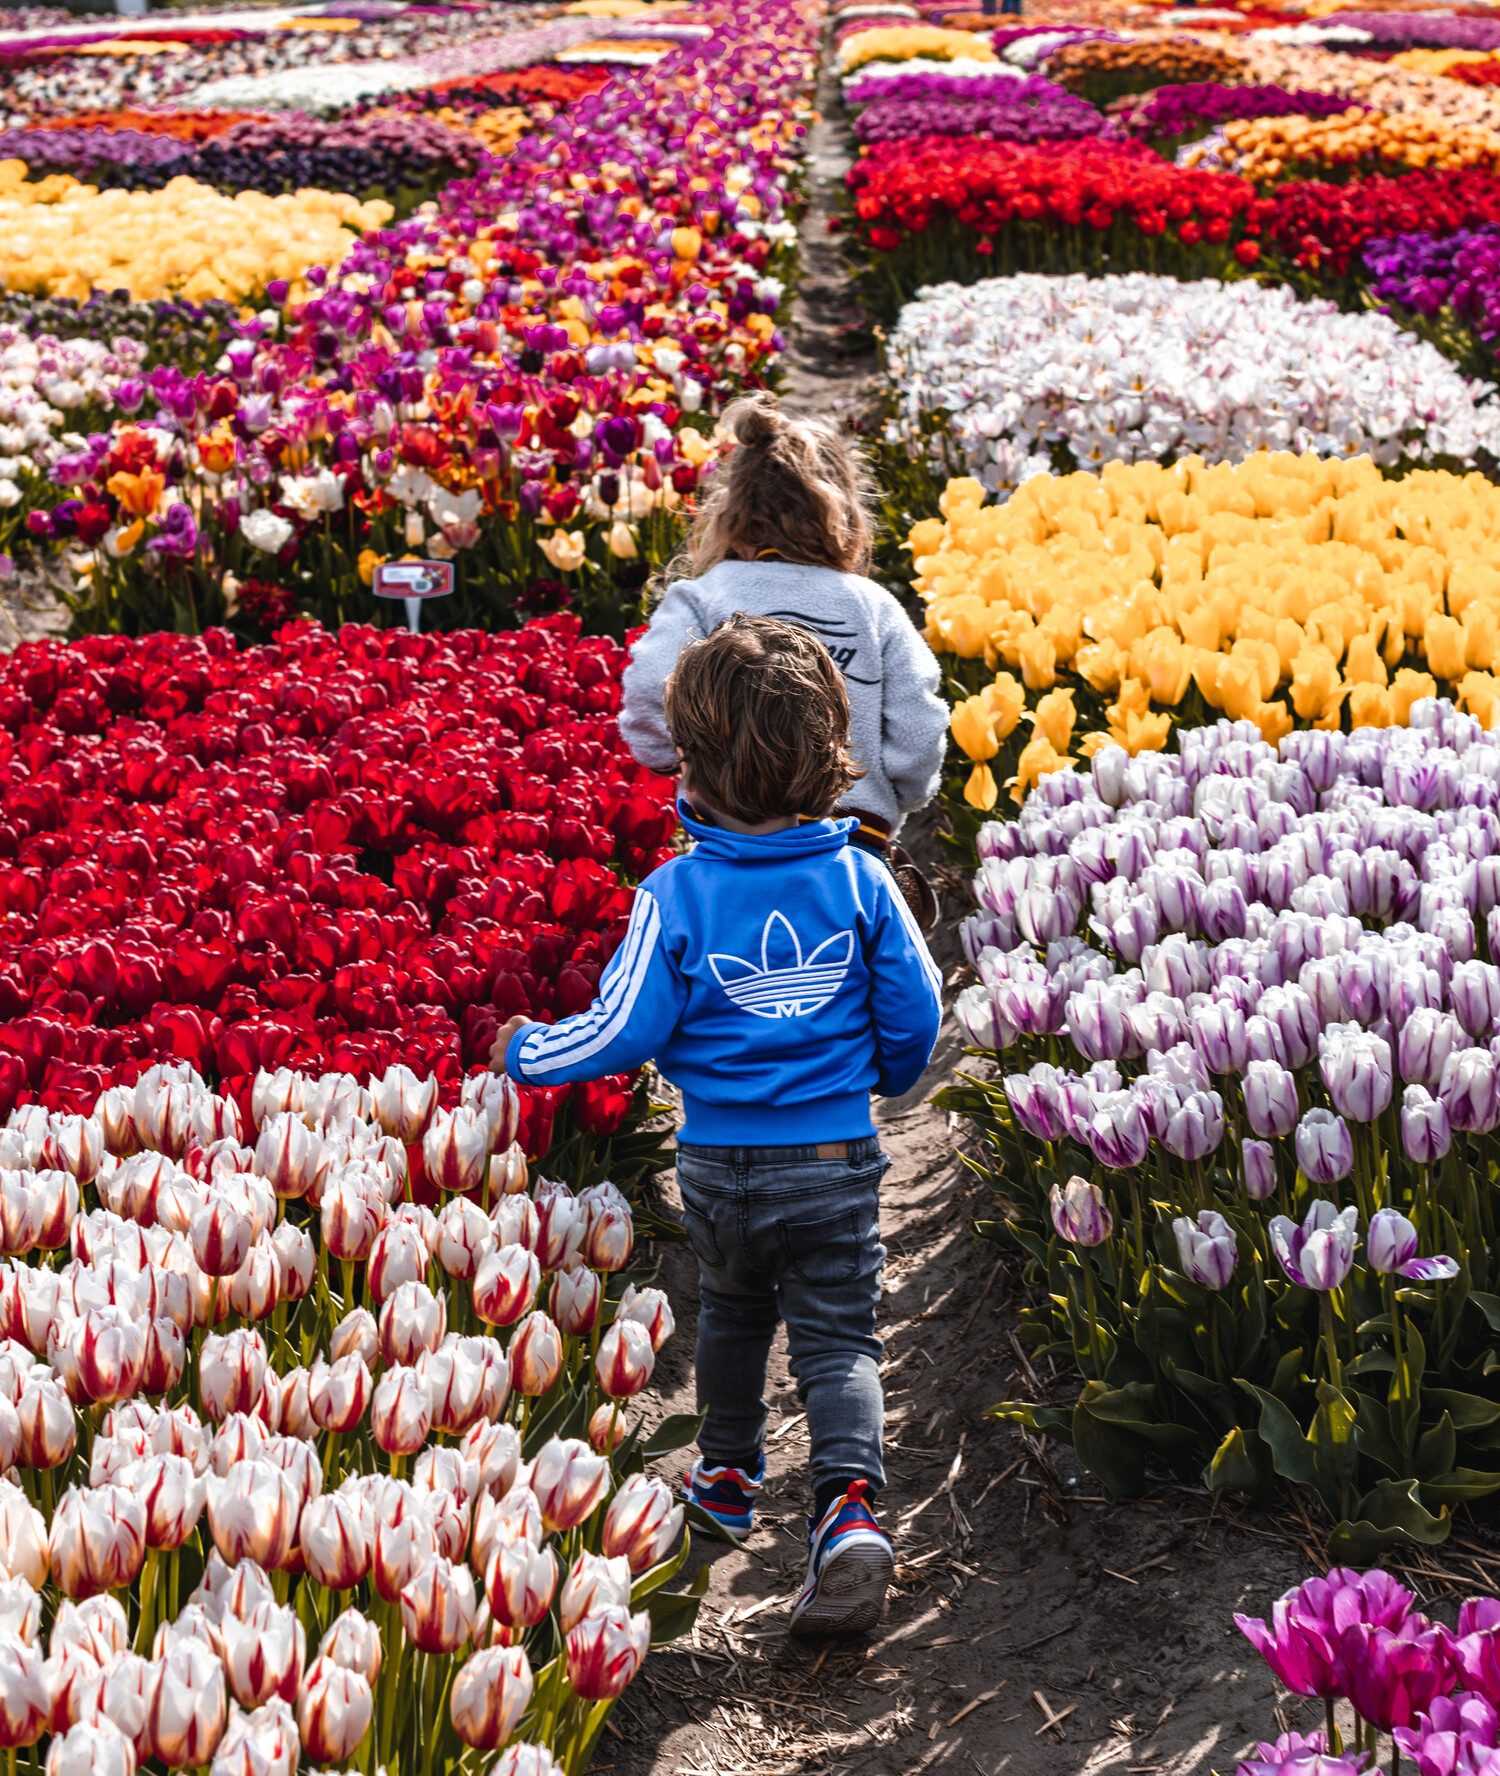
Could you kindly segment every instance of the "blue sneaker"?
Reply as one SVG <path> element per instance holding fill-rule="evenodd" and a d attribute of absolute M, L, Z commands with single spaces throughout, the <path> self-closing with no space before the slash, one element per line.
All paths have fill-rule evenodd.
<path fill-rule="evenodd" d="M 755 1473 L 728 1466 L 707 1466 L 700 1456 L 686 1478 L 682 1496 L 708 1514 L 733 1541 L 744 1542 L 754 1529 L 754 1500 L 763 1486 L 765 1466 L 763 1455 Z"/>
<path fill-rule="evenodd" d="M 895 1566 L 892 1546 L 865 1502 L 868 1482 L 861 1479 L 853 1481 L 843 1497 L 832 1502 L 816 1527 L 809 1521 L 810 1551 L 806 1582 L 794 1607 L 789 1624 L 790 1632 L 807 1636 L 862 1632 L 873 1627 L 880 1619 Z"/>

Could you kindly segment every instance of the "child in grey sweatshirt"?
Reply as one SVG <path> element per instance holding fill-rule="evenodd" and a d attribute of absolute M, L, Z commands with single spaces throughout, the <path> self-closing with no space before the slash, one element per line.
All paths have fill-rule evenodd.
<path fill-rule="evenodd" d="M 853 453 L 830 429 L 784 416 L 771 396 L 758 394 L 735 403 L 722 418 L 736 446 L 717 471 L 681 560 L 693 577 L 671 579 L 624 673 L 620 731 L 639 762 L 663 774 L 677 771 L 677 755 L 663 714 L 663 688 L 689 635 L 706 636 L 718 623 L 740 612 L 797 623 L 821 639 L 844 674 L 851 712 L 850 751 L 863 772 L 838 812 L 860 818 L 857 841 L 886 854 L 906 814 L 927 804 L 938 788 L 950 712 L 938 693 L 940 674 L 936 659 L 895 598 L 866 576 L 872 542 L 861 471 Z"/>

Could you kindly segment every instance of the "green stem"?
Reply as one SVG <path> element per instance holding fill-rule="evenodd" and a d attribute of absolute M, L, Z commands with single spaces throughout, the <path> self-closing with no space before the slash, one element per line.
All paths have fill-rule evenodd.
<path fill-rule="evenodd" d="M 155 1626 L 156 1580 L 160 1556 L 158 1550 L 151 1548 L 147 1550 L 139 1585 L 140 1604 L 134 1651 L 139 1656 L 148 1657 Z"/>
<path fill-rule="evenodd" d="M 1086 1250 L 1080 1256 L 1084 1272 L 1086 1301 L 1089 1323 L 1090 1347 L 1096 1378 L 1103 1383 L 1105 1378 L 1102 1345 L 1098 1331 L 1096 1301 L 1092 1262 Z"/>
<path fill-rule="evenodd" d="M 1336 1712 L 1334 1698 L 1325 1698 L 1325 1736 L 1328 1755 L 1337 1757 L 1340 1753 L 1341 1743 L 1336 1721 Z"/>
<path fill-rule="evenodd" d="M 1329 1380 L 1335 1388 L 1343 1389 L 1342 1365 L 1337 1352 L 1331 1296 L 1332 1291 L 1320 1291 L 1321 1315 L 1326 1356 L 1329 1368 Z"/>

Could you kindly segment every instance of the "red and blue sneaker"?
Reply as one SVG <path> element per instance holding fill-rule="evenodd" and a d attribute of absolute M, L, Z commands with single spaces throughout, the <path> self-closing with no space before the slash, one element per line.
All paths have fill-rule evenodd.
<path fill-rule="evenodd" d="M 700 1456 L 686 1478 L 682 1495 L 710 1516 L 733 1541 L 741 1542 L 748 1538 L 754 1527 L 754 1502 L 764 1483 L 765 1465 L 763 1456 L 754 1473 L 735 1467 L 706 1465 Z"/>
<path fill-rule="evenodd" d="M 810 1523 L 810 1552 L 806 1582 L 791 1614 L 790 1632 L 810 1636 L 868 1631 L 879 1621 L 894 1571 L 894 1550 L 865 1501 L 869 1482 L 860 1478 L 852 1482 L 843 1497 L 832 1502 L 816 1527 Z"/>

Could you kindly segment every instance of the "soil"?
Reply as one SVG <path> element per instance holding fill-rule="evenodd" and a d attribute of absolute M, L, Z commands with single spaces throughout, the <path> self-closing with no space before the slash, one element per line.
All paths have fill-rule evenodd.
<path fill-rule="evenodd" d="M 1164 1484 L 1149 1499 L 1110 1506 L 1066 1447 L 1051 1447 L 985 1414 L 1000 1399 L 1072 1399 L 1077 1381 L 1070 1372 L 1033 1376 L 1013 1336 L 1023 1295 L 1018 1258 L 971 1235 L 970 1222 L 993 1211 L 988 1193 L 959 1156 L 964 1130 L 928 1102 L 964 1057 L 950 1023 L 924 1080 L 905 1098 L 877 1104 L 877 1124 L 893 1165 L 883 1185 L 882 1233 L 889 1250 L 879 1331 L 885 1343 L 888 1485 L 878 1504 L 899 1562 L 886 1620 L 871 1634 L 846 1641 L 796 1641 L 785 1630 L 806 1562 L 807 1439 L 781 1336 L 772 1355 L 767 1479 L 754 1535 L 743 1550 L 697 1538 L 682 1583 L 708 1561 L 713 1572 L 693 1635 L 653 1653 L 614 1715 L 593 1767 L 627 1776 L 915 1776 L 915 1771 L 1018 1776 L 1064 1771 L 1144 1776 L 1230 1770 L 1249 1744 L 1299 1722 L 1295 1699 L 1279 1713 L 1269 1671 L 1232 1624 L 1235 1610 L 1259 1615 L 1307 1570 L 1301 1553 L 1262 1519 L 1226 1516 L 1204 1490 Z M 802 229 L 804 275 L 794 306 L 786 405 L 867 431 L 879 381 L 839 238 L 826 229 L 851 152 L 835 85 L 825 78 L 809 151 L 811 202 Z M 662 1274 L 678 1319 L 645 1402 L 649 1420 L 696 1409 L 691 1375 L 698 1277 L 686 1245 L 664 1246 Z M 944 891 L 935 952 L 953 991 L 965 977 L 954 929 L 964 910 L 962 877 L 935 864 L 930 819 L 910 822 L 903 837 Z M 656 1468 L 675 1485 L 691 1457 L 687 1451 Z"/>

